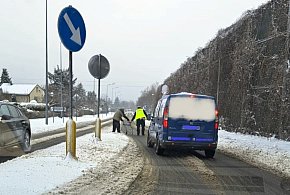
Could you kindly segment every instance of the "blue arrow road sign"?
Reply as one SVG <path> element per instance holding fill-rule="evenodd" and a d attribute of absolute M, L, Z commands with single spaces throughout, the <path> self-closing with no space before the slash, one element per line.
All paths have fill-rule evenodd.
<path fill-rule="evenodd" d="M 85 42 L 86 36 L 86 31 L 84 22 L 82 17 L 78 11 L 74 8 L 71 6 L 67 6 L 69 7 L 64 8 L 61 12 L 58 19 L 58 32 L 61 40 L 64 46 L 69 50 L 73 52 L 76 52 L 80 50 L 83 46 Z"/>

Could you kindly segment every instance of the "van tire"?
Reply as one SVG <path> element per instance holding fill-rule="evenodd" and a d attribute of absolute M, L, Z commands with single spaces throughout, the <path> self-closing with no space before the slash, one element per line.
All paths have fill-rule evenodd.
<path fill-rule="evenodd" d="M 149 133 L 148 131 L 147 140 L 147 147 L 151 148 L 155 145 L 151 142 L 150 138 Z"/>
<path fill-rule="evenodd" d="M 164 151 L 164 150 L 165 149 L 161 148 L 160 141 L 158 138 L 157 141 L 155 145 L 155 153 L 158 155 L 162 155 Z"/>
<path fill-rule="evenodd" d="M 205 150 L 205 156 L 208 158 L 213 158 L 215 154 L 215 150 Z"/>

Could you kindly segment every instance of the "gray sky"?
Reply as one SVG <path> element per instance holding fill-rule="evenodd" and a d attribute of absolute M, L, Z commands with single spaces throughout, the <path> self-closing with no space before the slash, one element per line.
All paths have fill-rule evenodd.
<path fill-rule="evenodd" d="M 118 95 L 121 100 L 136 100 L 140 95 L 140 91 L 156 82 L 160 84 L 184 62 L 189 56 L 193 56 L 197 48 L 205 46 L 207 42 L 214 38 L 218 30 L 229 26 L 239 19 L 246 10 L 255 9 L 269 0 L 97 0 L 48 0 L 48 16 L 49 72 L 53 72 L 54 68 L 60 64 L 60 40 L 57 28 L 58 17 L 62 9 L 71 5 L 80 12 L 85 22 L 87 35 L 85 45 L 79 52 L 73 53 L 73 75 L 82 83 L 87 91 L 94 91 L 94 79 L 88 71 L 88 61 L 93 55 L 102 54 L 109 60 L 111 69 L 109 75 L 101 81 L 101 93 L 105 95 L 108 87 L 108 98 Z M 1 27 L 0 36 L 0 69 L 2 74 L 2 68 L 7 68 L 13 83 L 35 83 L 45 85 L 45 0 L 0 0 L 0 23 Z M 68 50 L 62 46 L 63 68 L 68 68 Z M 114 82 L 115 85 L 107 85 Z"/>

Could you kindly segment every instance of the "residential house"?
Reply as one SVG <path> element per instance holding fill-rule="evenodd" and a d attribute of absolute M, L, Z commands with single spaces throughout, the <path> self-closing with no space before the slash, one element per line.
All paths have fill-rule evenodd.
<path fill-rule="evenodd" d="M 0 91 L 3 99 L 6 99 L 13 102 L 13 101 L 20 102 L 30 102 L 31 100 L 35 100 L 38 102 L 43 102 L 44 100 L 44 96 L 45 94 L 43 89 L 37 84 L 14 84 L 12 85 L 8 83 L 3 83 L 0 87 Z"/>

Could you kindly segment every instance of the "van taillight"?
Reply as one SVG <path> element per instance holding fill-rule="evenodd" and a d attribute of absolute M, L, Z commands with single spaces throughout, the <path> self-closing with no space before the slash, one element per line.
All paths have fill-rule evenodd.
<path fill-rule="evenodd" d="M 164 128 L 168 128 L 168 120 L 163 120 L 163 126 Z"/>
<path fill-rule="evenodd" d="M 163 126 L 164 128 L 168 128 L 168 110 L 169 112 L 168 107 L 165 107 L 164 110 L 163 115 L 164 117 L 163 122 Z"/>
<path fill-rule="evenodd" d="M 215 122 L 215 128 L 214 126 L 215 130 L 218 130 L 218 122 Z"/>
<path fill-rule="evenodd" d="M 215 130 L 218 130 L 219 121 L 218 118 L 218 112 L 216 109 L 215 114 L 215 122 L 214 126 Z"/>

